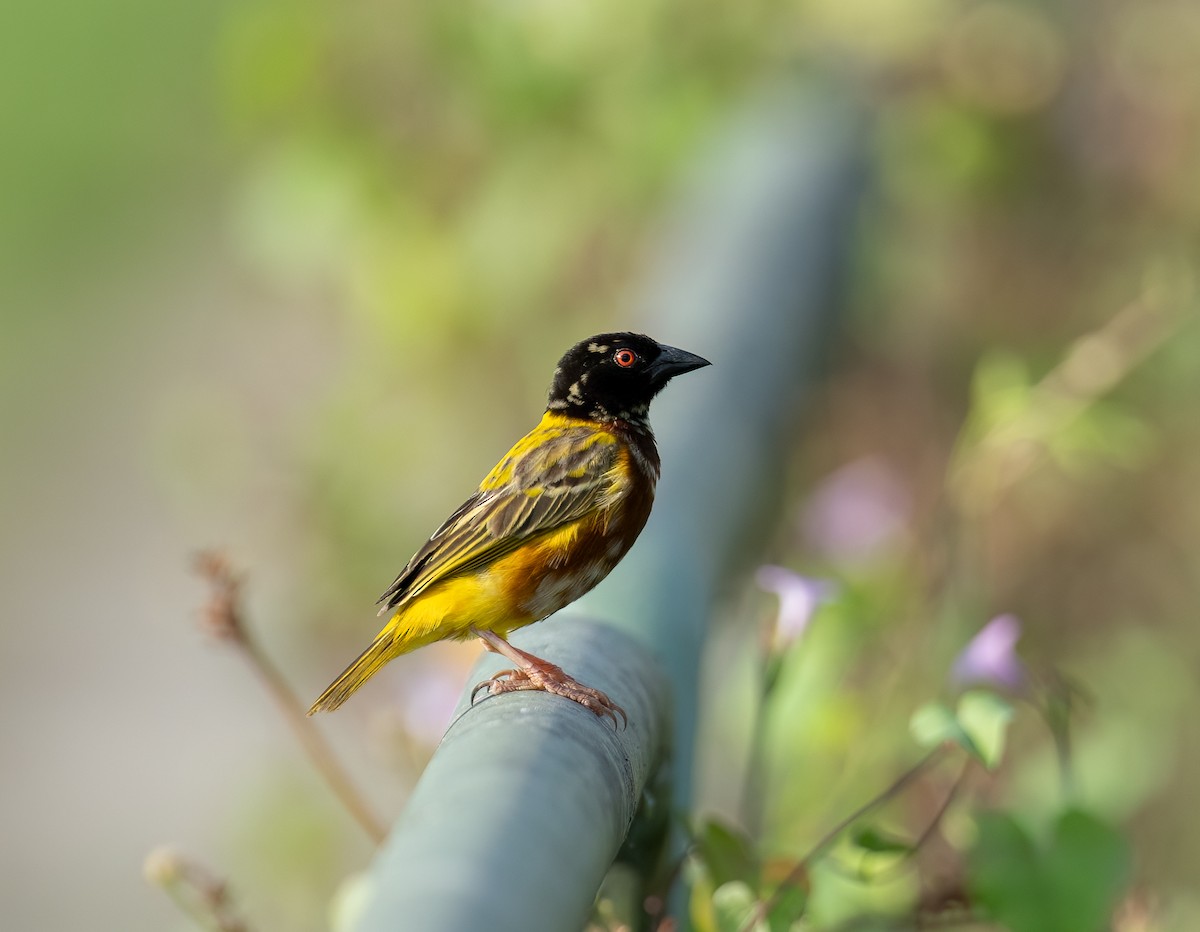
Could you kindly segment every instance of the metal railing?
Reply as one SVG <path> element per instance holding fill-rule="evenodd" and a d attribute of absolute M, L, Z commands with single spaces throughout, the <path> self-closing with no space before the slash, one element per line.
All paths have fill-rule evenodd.
<path fill-rule="evenodd" d="M 371 870 L 350 927 L 357 932 L 575 932 L 586 924 L 598 888 L 620 847 L 655 765 L 669 753 L 671 811 L 685 815 L 690 805 L 700 661 L 716 594 L 755 554 L 754 541 L 778 503 L 782 456 L 804 387 L 821 368 L 844 281 L 852 225 L 863 186 L 864 122 L 860 111 L 822 90 L 779 87 L 757 99 L 725 133 L 693 175 L 632 319 L 658 339 L 704 354 L 714 365 L 671 386 L 652 412 L 664 466 L 655 510 L 642 537 L 622 564 L 596 591 L 552 620 L 517 633 L 513 642 L 561 665 L 581 681 L 606 691 L 630 716 L 624 731 L 561 698 L 524 692 L 463 704 Z M 505 664 L 487 654 L 474 672 L 467 689 Z M 685 843 L 678 819 L 668 849 L 677 856 Z"/>

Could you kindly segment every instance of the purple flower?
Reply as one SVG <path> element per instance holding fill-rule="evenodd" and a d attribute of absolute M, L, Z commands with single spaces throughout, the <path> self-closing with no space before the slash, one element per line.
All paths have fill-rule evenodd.
<path fill-rule="evenodd" d="M 868 559 L 893 542 L 903 533 L 911 512 L 911 496 L 894 470 L 877 457 L 866 457 L 852 462 L 835 471 L 819 485 L 804 508 L 802 523 L 805 535 L 815 548 L 833 560 L 858 562 Z"/>
<path fill-rule="evenodd" d="M 989 621 L 962 650 L 952 665 L 950 679 L 956 686 L 987 685 L 1010 691 L 1020 691 L 1027 681 L 1027 670 L 1016 654 L 1015 648 L 1021 632 L 1021 623 L 1014 614 L 1002 614 Z"/>
<path fill-rule="evenodd" d="M 774 639 L 776 643 L 785 645 L 799 638 L 805 631 L 817 606 L 831 598 L 837 587 L 830 581 L 805 577 L 783 567 L 772 565 L 764 565 L 756 572 L 756 581 L 761 588 L 778 596 L 780 601 Z"/>

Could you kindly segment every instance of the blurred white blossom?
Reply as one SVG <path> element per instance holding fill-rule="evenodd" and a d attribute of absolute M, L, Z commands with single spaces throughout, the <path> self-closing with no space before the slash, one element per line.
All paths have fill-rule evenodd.
<path fill-rule="evenodd" d="M 1020 690 L 1027 683 L 1027 670 L 1016 654 L 1016 645 L 1021 633 L 1021 623 L 1014 614 L 1002 614 L 989 621 L 962 650 L 952 665 L 950 679 L 956 686 L 987 685 L 1011 691 Z"/>
<path fill-rule="evenodd" d="M 806 629 L 817 607 L 832 597 L 837 588 L 831 581 L 806 577 L 780 566 L 764 565 L 756 572 L 756 582 L 762 589 L 778 596 L 780 602 L 773 640 L 778 644 L 786 645 L 800 637 Z"/>

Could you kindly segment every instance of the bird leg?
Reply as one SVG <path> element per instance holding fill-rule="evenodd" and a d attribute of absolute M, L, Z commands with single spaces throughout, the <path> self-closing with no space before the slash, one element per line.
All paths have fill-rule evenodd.
<path fill-rule="evenodd" d="M 628 722 L 626 713 L 603 692 L 580 683 L 564 672 L 561 667 L 516 647 L 495 632 L 482 630 L 472 626 L 469 631 L 482 640 L 487 650 L 504 656 L 517 666 L 513 669 L 500 671 L 474 688 L 471 698 L 473 702 L 476 694 L 485 690 L 491 695 L 524 690 L 539 690 L 570 699 L 590 710 L 599 717 L 609 716 L 618 725 L 618 714 L 623 728 Z"/>

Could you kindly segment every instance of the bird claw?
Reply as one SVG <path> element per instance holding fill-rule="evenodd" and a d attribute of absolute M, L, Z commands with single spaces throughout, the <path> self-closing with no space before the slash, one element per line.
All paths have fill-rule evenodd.
<path fill-rule="evenodd" d="M 517 675 L 518 671 L 513 669 L 499 671 L 491 677 L 476 684 L 471 693 L 470 702 L 473 706 L 477 696 L 480 692 L 485 690 L 491 695 L 498 695 L 506 690 L 498 687 L 500 683 L 505 681 L 511 677 Z"/>
<path fill-rule="evenodd" d="M 628 723 L 628 717 L 624 710 L 601 691 L 581 684 L 563 672 L 559 667 L 548 664 L 544 670 L 536 668 L 529 670 L 515 669 L 503 670 L 476 685 L 472 690 L 471 699 L 473 704 L 478 693 L 485 690 L 493 696 L 505 693 L 528 690 L 543 691 L 572 700 L 602 718 L 607 717 L 611 719 L 615 727 L 626 728 Z"/>

